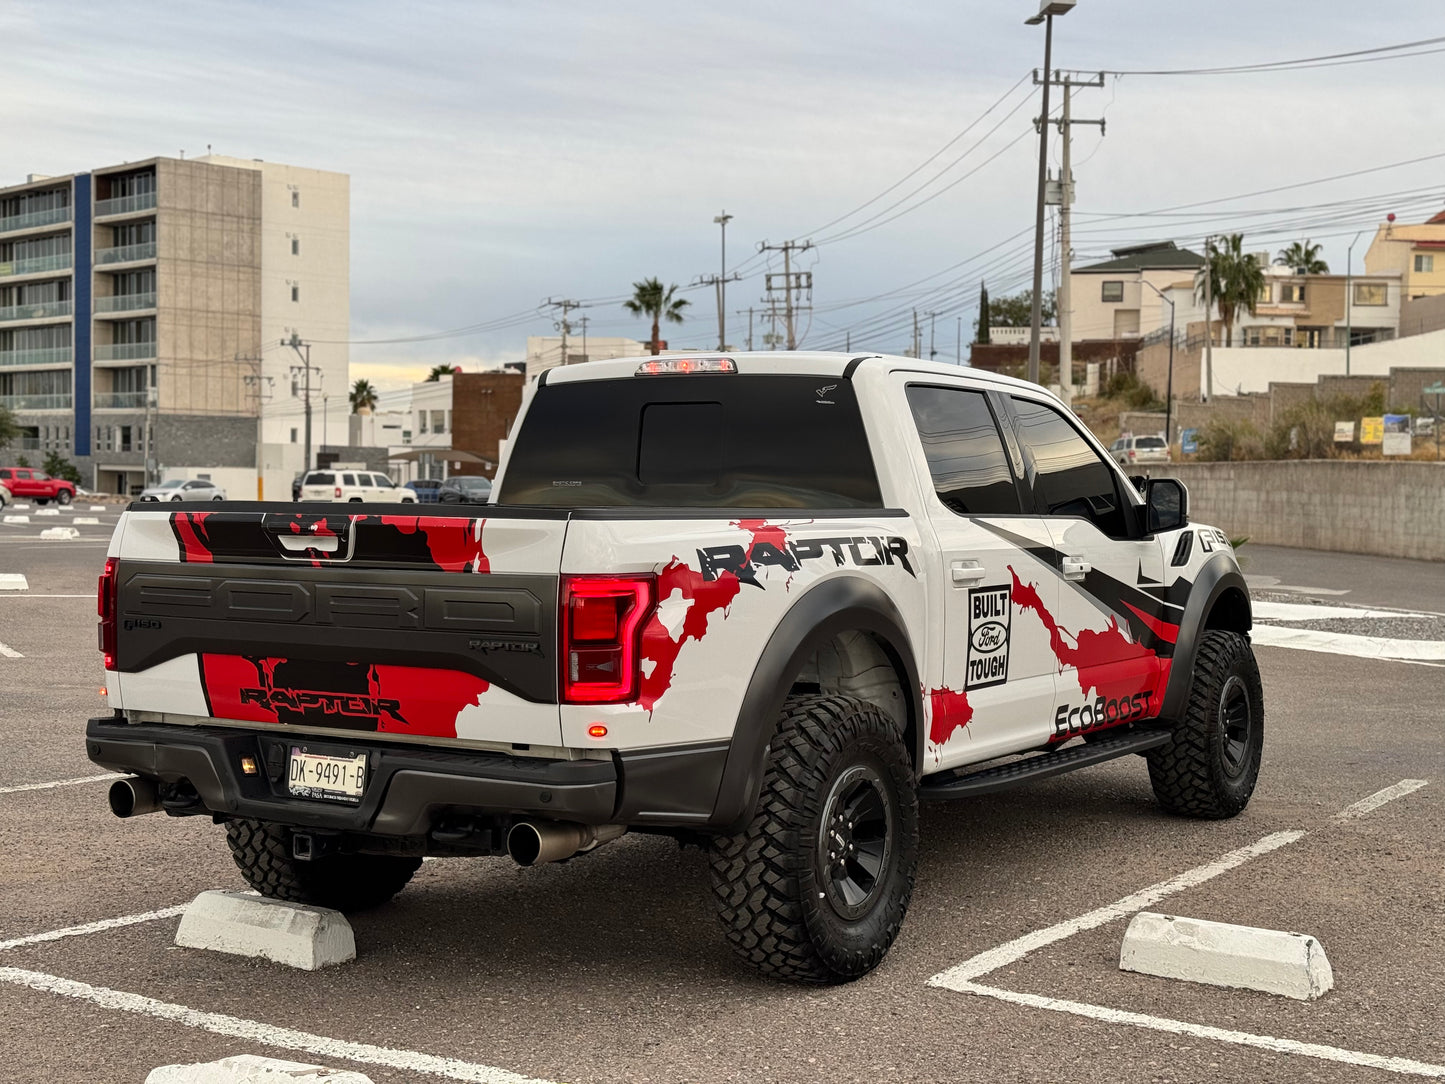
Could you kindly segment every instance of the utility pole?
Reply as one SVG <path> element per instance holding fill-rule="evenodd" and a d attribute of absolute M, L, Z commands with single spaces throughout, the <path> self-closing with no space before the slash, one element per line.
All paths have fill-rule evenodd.
<path fill-rule="evenodd" d="M 913 331 L 911 352 L 911 356 L 915 359 L 921 357 L 921 344 L 920 329 L 917 311 L 915 307 L 912 311 Z"/>
<path fill-rule="evenodd" d="M 725 281 L 739 281 L 741 277 L 738 273 L 730 276 L 724 275 L 706 275 L 696 277 L 693 281 L 693 285 L 712 285 L 715 289 L 715 298 L 718 304 L 719 352 L 726 351 L 725 336 L 725 313 L 723 307 L 725 300 Z"/>
<path fill-rule="evenodd" d="M 1075 82 L 1072 75 L 1065 75 L 1063 81 L 1063 108 L 1059 126 L 1062 139 L 1059 215 L 1060 219 L 1060 278 L 1056 302 L 1059 337 L 1059 371 L 1065 402 L 1072 398 L 1072 318 L 1071 295 L 1071 207 L 1074 198 L 1073 179 L 1071 168 L 1071 131 L 1074 124 L 1098 125 L 1101 136 L 1105 133 L 1105 119 L 1077 119 L 1071 117 L 1071 89 L 1077 86 L 1100 88 L 1104 87 L 1104 76 L 1101 72 L 1095 81 Z"/>
<path fill-rule="evenodd" d="M 933 361 L 936 357 L 935 340 L 935 325 L 937 313 L 933 311 L 926 313 L 929 317 L 930 341 L 929 361 Z"/>
<path fill-rule="evenodd" d="M 1345 375 L 1349 376 L 1351 372 L 1352 316 L 1353 303 L 1352 280 L 1352 256 L 1353 248 L 1365 231 L 1361 230 L 1355 235 L 1347 249 L 1347 267 L 1345 297 L 1346 331 L 1345 358 Z"/>
<path fill-rule="evenodd" d="M 1211 400 L 1213 391 L 1212 356 L 1212 338 L 1213 306 L 1212 281 L 1213 262 L 1211 253 L 1212 237 L 1207 235 L 1204 242 L 1205 308 L 1206 323 L 1205 350 L 1205 389 L 1201 400 L 1207 402 Z"/>
<path fill-rule="evenodd" d="M 961 366 L 961 342 L 962 334 L 961 327 L 962 319 L 960 315 L 957 319 L 958 325 L 957 329 L 956 348 L 956 365 Z"/>
<path fill-rule="evenodd" d="M 309 359 L 310 344 L 302 341 L 297 333 L 293 330 L 290 340 L 281 340 L 281 346 L 290 346 L 304 362 L 300 367 L 304 372 L 304 384 L 303 397 L 305 413 L 304 429 L 305 443 L 305 456 L 303 473 L 312 469 L 312 442 L 311 367 Z M 298 367 L 293 365 L 291 371 L 294 377 Z"/>
<path fill-rule="evenodd" d="M 581 329 L 582 337 L 582 355 L 584 362 L 588 360 L 587 337 L 587 326 L 590 318 L 584 314 L 578 321 Z"/>
<path fill-rule="evenodd" d="M 718 292 L 719 348 L 720 353 L 726 350 L 725 314 L 726 310 L 725 284 L 728 278 L 726 270 L 726 232 L 727 224 L 734 216 L 728 214 L 724 211 L 719 215 L 714 217 L 713 221 L 720 226 L 721 236 L 721 246 L 720 269 L 717 286 Z"/>
<path fill-rule="evenodd" d="M 243 383 L 252 388 L 256 398 L 257 419 L 256 458 L 257 488 L 256 497 L 257 501 L 264 500 L 264 468 L 263 453 L 264 443 L 263 404 L 271 399 L 274 386 L 274 378 L 262 374 L 261 367 L 263 360 L 260 355 L 244 356 L 237 354 L 234 359 L 238 363 L 247 363 L 251 369 L 251 374 L 243 376 Z"/>
<path fill-rule="evenodd" d="M 570 299 L 554 300 L 549 297 L 545 303 L 553 309 L 560 309 L 560 317 L 554 318 L 554 327 L 558 329 L 561 335 L 559 365 L 567 365 L 567 337 L 570 330 L 570 324 L 567 318 L 570 311 L 581 307 L 581 303 Z"/>
<path fill-rule="evenodd" d="M 771 245 L 764 241 L 759 247 L 760 252 L 781 251 L 784 259 L 784 270 L 781 276 L 771 273 L 764 276 L 770 302 L 775 289 L 774 280 L 781 277 L 783 285 L 785 318 L 786 346 L 787 350 L 795 350 L 797 344 L 795 320 L 796 313 L 805 307 L 793 303 L 793 291 L 812 293 L 812 273 L 807 271 L 793 272 L 791 265 L 793 253 L 802 253 L 814 247 L 811 241 L 799 242 L 789 240 L 779 245 Z"/>
<path fill-rule="evenodd" d="M 748 330 L 746 344 L 746 348 L 749 352 L 753 351 L 753 322 L 754 308 L 750 306 L 746 311 L 748 316 Z M 742 315 L 743 310 L 736 310 L 735 315 Z"/>

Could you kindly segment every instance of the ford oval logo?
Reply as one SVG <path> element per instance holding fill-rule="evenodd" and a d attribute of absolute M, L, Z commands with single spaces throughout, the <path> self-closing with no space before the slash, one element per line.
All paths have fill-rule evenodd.
<path fill-rule="evenodd" d="M 991 653 L 1003 646 L 1007 638 L 1007 628 L 1003 623 L 996 621 L 988 621 L 973 630 L 971 639 L 973 650 L 979 653 Z"/>

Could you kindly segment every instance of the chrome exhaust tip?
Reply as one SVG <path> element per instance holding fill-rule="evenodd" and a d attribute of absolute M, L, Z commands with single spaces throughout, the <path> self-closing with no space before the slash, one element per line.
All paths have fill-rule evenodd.
<path fill-rule="evenodd" d="M 626 830 L 622 825 L 588 826 L 574 823 L 545 821 L 531 822 L 523 821 L 516 824 L 509 830 L 506 842 L 508 854 L 518 865 L 526 867 L 559 861 L 593 849 L 624 834 Z"/>

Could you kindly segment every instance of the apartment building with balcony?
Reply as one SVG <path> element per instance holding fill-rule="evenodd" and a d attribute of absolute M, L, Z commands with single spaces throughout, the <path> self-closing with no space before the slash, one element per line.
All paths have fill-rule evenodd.
<path fill-rule="evenodd" d="M 259 431 L 271 404 L 289 399 L 296 352 L 279 345 L 293 333 L 319 342 L 311 350 L 314 383 L 345 387 L 349 317 L 349 180 L 342 174 L 211 156 L 203 159 L 156 158 L 56 177 L 31 175 L 25 184 L 0 189 L 0 403 L 14 414 L 23 434 L 0 458 L 25 454 L 35 463 L 52 450 L 78 465 L 86 486 L 126 494 L 159 477 L 207 474 L 239 496 L 254 495 Z"/>

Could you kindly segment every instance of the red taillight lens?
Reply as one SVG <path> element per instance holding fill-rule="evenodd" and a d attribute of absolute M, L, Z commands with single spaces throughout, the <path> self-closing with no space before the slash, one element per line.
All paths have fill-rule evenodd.
<path fill-rule="evenodd" d="M 610 703 L 631 701 L 637 697 L 640 678 L 640 640 L 643 626 L 655 607 L 655 580 L 651 577 L 610 577 L 564 576 L 561 585 L 560 612 L 561 646 L 561 698 L 563 703 Z"/>
<path fill-rule="evenodd" d="M 116 558 L 109 558 L 98 581 L 97 596 L 97 610 L 100 620 L 98 630 L 99 648 L 103 655 L 105 671 L 116 670 L 116 631 L 117 593 Z"/>
<path fill-rule="evenodd" d="M 334 497 L 339 499 L 342 495 L 342 490 L 340 486 L 334 488 Z"/>
<path fill-rule="evenodd" d="M 1136 452 L 1133 450 L 1129 450 L 1127 453 L 1127 457 L 1130 461 L 1134 461 L 1136 458 Z"/>

